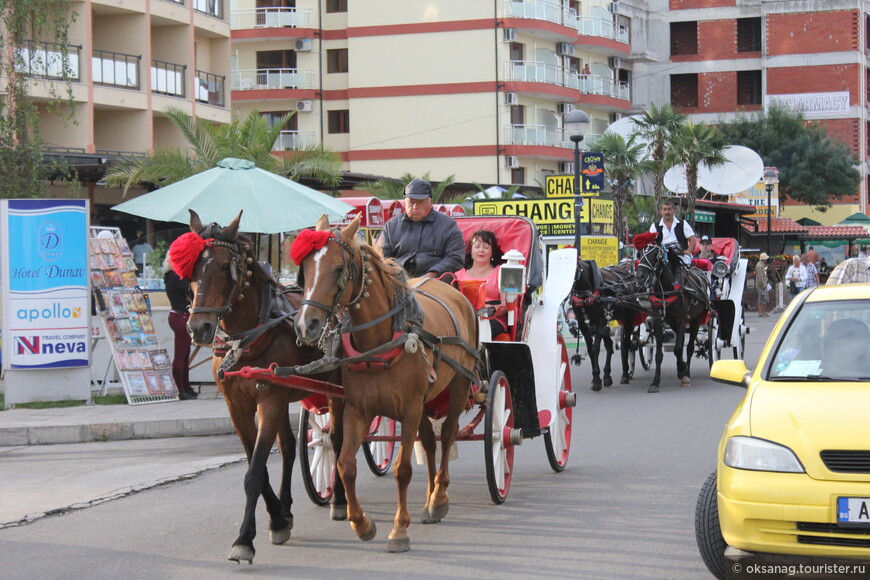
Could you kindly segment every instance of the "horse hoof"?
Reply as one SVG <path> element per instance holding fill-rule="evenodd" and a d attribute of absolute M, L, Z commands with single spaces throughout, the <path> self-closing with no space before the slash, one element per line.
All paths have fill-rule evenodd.
<path fill-rule="evenodd" d="M 603 379 L 603 383 L 604 387 L 611 387 L 613 383 L 612 378 L 608 376 Z"/>
<path fill-rule="evenodd" d="M 591 387 L 591 390 L 597 392 L 602 390 L 602 386 L 601 383 L 593 383 Z"/>
<path fill-rule="evenodd" d="M 648 389 L 648 393 L 658 393 L 659 391 L 659 385 L 650 385 Z"/>
<path fill-rule="evenodd" d="M 285 527 L 279 530 L 270 529 L 270 540 L 273 545 L 280 545 L 286 543 L 290 539 L 291 535 L 291 531 L 293 526 L 292 518 Z"/>
<path fill-rule="evenodd" d="M 376 537 L 376 525 L 375 523 L 368 514 L 363 514 L 364 519 L 363 522 L 359 525 L 352 523 L 352 527 L 361 541 L 370 541 Z M 365 524 L 368 524 L 368 531 L 360 533 L 362 532 L 360 530 L 364 528 Z"/>
<path fill-rule="evenodd" d="M 449 510 L 449 504 L 447 503 L 440 506 L 431 506 L 428 509 L 424 508 L 422 514 L 421 522 L 424 524 L 430 524 L 439 523 L 447 514 Z"/>
<path fill-rule="evenodd" d="M 238 564 L 243 560 L 251 564 L 255 554 L 255 550 L 252 546 L 234 545 L 231 550 L 230 554 L 228 556 L 228 560 L 236 562 Z"/>
<path fill-rule="evenodd" d="M 620 384 L 629 384 L 630 382 L 631 377 L 627 375 L 623 375 L 620 380 Z"/>
<path fill-rule="evenodd" d="M 343 521 L 347 519 L 347 504 L 330 504 L 330 516 L 331 520 L 336 521 Z"/>
<path fill-rule="evenodd" d="M 387 551 L 391 553 L 399 553 L 406 552 L 410 551 L 410 539 L 407 537 L 404 538 L 390 539 L 389 538 L 387 546 Z"/>
<path fill-rule="evenodd" d="M 691 382 L 690 378 L 686 377 L 684 377 L 680 379 L 680 386 L 683 387 L 689 387 L 691 386 Z"/>

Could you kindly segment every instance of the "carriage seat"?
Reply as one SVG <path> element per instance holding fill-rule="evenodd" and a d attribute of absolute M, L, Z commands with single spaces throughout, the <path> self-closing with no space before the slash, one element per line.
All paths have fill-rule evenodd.
<path fill-rule="evenodd" d="M 712 263 L 710 260 L 702 258 L 692 258 L 692 266 L 706 272 L 712 271 Z"/>

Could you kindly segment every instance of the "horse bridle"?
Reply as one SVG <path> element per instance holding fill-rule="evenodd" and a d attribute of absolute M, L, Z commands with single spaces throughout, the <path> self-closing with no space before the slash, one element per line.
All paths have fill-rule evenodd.
<path fill-rule="evenodd" d="M 244 298 L 243 290 L 250 285 L 249 278 L 253 275 L 248 267 L 254 259 L 246 254 L 249 247 L 246 243 L 243 249 L 240 243 L 210 239 L 198 259 L 209 258 L 210 247 L 221 247 L 226 249 L 231 253 L 230 268 L 230 275 L 233 282 L 233 289 L 228 293 L 226 304 L 221 307 L 208 307 L 192 305 L 189 309 L 189 314 L 204 314 L 217 313 L 218 321 L 231 312 L 233 303 Z M 212 226 L 206 229 L 206 236 L 210 233 Z M 201 295 L 197 291 L 197 298 Z M 201 280 L 196 282 L 201 285 Z"/>
<path fill-rule="evenodd" d="M 327 315 L 327 319 L 317 343 L 321 347 L 331 327 L 339 327 L 330 323 L 338 321 L 339 304 L 347 286 L 357 271 L 357 265 L 354 259 L 354 249 L 338 236 L 332 236 L 326 241 L 338 244 L 342 251 L 343 267 L 337 286 L 337 290 L 332 305 L 327 305 L 318 301 L 307 299 L 302 299 L 301 306 L 310 305 L 325 311 Z M 367 288 L 372 282 L 370 275 L 372 268 L 368 263 L 371 258 L 370 254 L 361 246 L 359 247 L 362 266 L 360 273 L 360 279 L 359 289 L 355 297 L 344 306 L 341 310 L 359 309 L 362 301 L 370 295 Z M 301 341 L 297 339 L 299 345 Z"/>
<path fill-rule="evenodd" d="M 655 260 L 655 264 L 650 264 L 649 261 L 648 256 L 651 251 L 645 252 L 638 262 L 637 267 L 636 265 L 637 270 L 643 269 L 648 271 L 651 273 L 649 278 L 654 281 L 656 277 L 656 274 L 663 260 L 662 257 L 665 252 L 661 247 L 655 246 L 657 253 Z M 638 278 L 638 283 L 640 283 L 639 276 Z"/>

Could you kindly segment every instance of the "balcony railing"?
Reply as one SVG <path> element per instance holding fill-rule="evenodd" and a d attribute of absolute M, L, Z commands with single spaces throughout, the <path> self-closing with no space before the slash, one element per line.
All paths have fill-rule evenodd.
<path fill-rule="evenodd" d="M 217 75 L 197 70 L 195 72 L 195 100 L 199 102 L 220 107 L 225 107 L 225 76 Z"/>
<path fill-rule="evenodd" d="M 568 140 L 562 128 L 543 125 L 507 125 L 505 128 L 505 143 L 512 145 L 530 145 L 560 147 L 564 146 L 564 142 Z"/>
<path fill-rule="evenodd" d="M 618 99 L 629 101 L 631 100 L 630 84 L 622 81 L 614 81 L 614 79 L 608 77 L 589 75 L 577 75 L 577 88 L 581 93 L 607 96 Z"/>
<path fill-rule="evenodd" d="M 317 145 L 317 137 L 315 132 L 305 132 L 286 130 L 281 132 L 273 147 L 272 151 L 283 151 L 298 150 Z"/>
<path fill-rule="evenodd" d="M 192 0 L 193 7 L 195 11 L 199 12 L 222 19 L 223 19 L 224 15 L 223 5 L 225 0 Z"/>
<path fill-rule="evenodd" d="M 15 66 L 15 71 L 21 74 L 48 79 L 57 79 L 80 80 L 80 58 L 81 46 L 75 45 L 68 46 L 65 60 L 59 44 L 51 42 L 42 42 L 26 40 L 17 51 Z"/>
<path fill-rule="evenodd" d="M 185 97 L 185 76 L 186 66 L 156 60 L 152 60 L 151 71 L 151 89 L 152 93 L 181 97 Z"/>
<path fill-rule="evenodd" d="M 578 24 L 576 11 L 552 1 L 545 0 L 522 2 L 507 0 L 504 4 L 504 16 L 508 18 L 521 18 L 547 21 L 559 24 L 576 29 Z"/>
<path fill-rule="evenodd" d="M 611 39 L 628 44 L 629 42 L 629 31 L 626 27 L 618 26 L 610 19 L 595 17 L 577 17 L 577 27 L 581 35 L 600 37 Z"/>
<path fill-rule="evenodd" d="M 232 90 L 269 89 L 309 89 L 314 88 L 314 70 L 286 69 L 276 69 L 251 69 L 234 71 L 232 75 Z"/>
<path fill-rule="evenodd" d="M 168 2 L 175 3 L 180 5 L 184 5 L 184 0 L 163 0 Z"/>
<path fill-rule="evenodd" d="M 267 7 L 265 8 L 243 9 L 232 10 L 230 23 L 232 30 L 245 29 L 285 27 L 300 28 L 312 28 L 312 9 L 299 10 L 295 8 L 281 7 L 273 8 Z"/>
<path fill-rule="evenodd" d="M 93 83 L 99 85 L 133 89 L 140 89 L 139 68 L 141 56 L 98 50 L 94 50 L 92 59 Z"/>

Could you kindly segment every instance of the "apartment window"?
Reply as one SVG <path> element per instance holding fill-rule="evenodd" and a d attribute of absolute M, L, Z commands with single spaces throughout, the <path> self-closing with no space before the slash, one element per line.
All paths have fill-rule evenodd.
<path fill-rule="evenodd" d="M 670 24 L 671 42 L 671 55 L 694 55 L 698 54 L 697 21 L 690 21 L 688 22 L 673 22 Z"/>
<path fill-rule="evenodd" d="M 757 18 L 747 18 L 737 19 L 737 52 L 761 52 L 762 32 L 761 17 Z"/>
<path fill-rule="evenodd" d="M 698 74 L 676 74 L 671 76 L 671 103 L 676 107 L 684 107 L 686 108 L 698 106 Z"/>
<path fill-rule="evenodd" d="M 761 93 L 762 77 L 760 69 L 750 71 L 737 71 L 737 105 L 761 105 Z"/>
<path fill-rule="evenodd" d="M 511 183 L 515 185 L 522 185 L 526 183 L 526 169 L 522 167 L 518 168 L 511 169 Z"/>
<path fill-rule="evenodd" d="M 295 50 L 281 50 L 277 51 L 258 51 L 256 54 L 256 67 L 258 70 L 269 69 L 295 69 L 297 66 L 297 54 Z"/>
<path fill-rule="evenodd" d="M 331 49 L 327 51 L 327 73 L 348 73 L 348 49 Z"/>
<path fill-rule="evenodd" d="M 347 13 L 347 0 L 326 0 L 326 13 Z"/>
<path fill-rule="evenodd" d="M 269 127 L 273 127 L 279 123 L 280 121 L 290 111 L 281 111 L 277 112 L 266 112 L 261 114 L 261 117 L 265 119 Z M 293 115 L 285 125 L 280 128 L 283 130 L 298 130 L 298 115 Z"/>
<path fill-rule="evenodd" d="M 349 133 L 349 110 L 333 110 L 328 112 L 328 131 L 330 134 Z"/>
<path fill-rule="evenodd" d="M 521 105 L 510 106 L 510 121 L 511 125 L 523 125 L 525 121 L 525 117 L 524 113 L 525 107 Z"/>
<path fill-rule="evenodd" d="M 522 43 L 512 42 L 509 47 L 510 53 L 510 61 L 524 61 L 524 46 Z"/>

